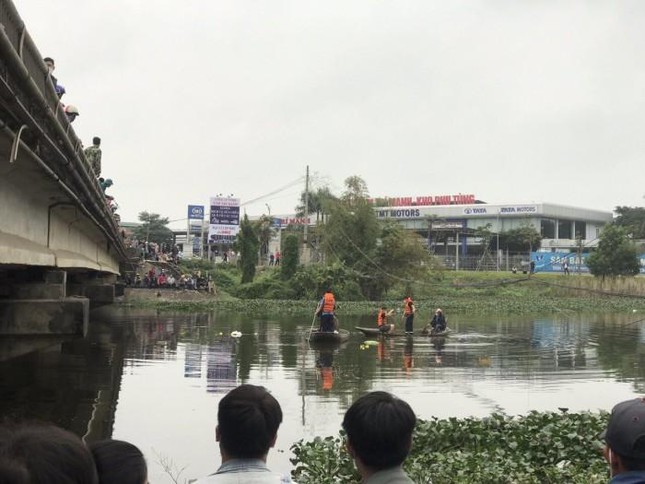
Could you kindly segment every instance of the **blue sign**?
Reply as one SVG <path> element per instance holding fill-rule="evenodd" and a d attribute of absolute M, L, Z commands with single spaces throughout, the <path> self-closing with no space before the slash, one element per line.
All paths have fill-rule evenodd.
<path fill-rule="evenodd" d="M 204 206 L 194 205 L 188 205 L 188 219 L 194 219 L 203 220 L 204 218 Z"/>
<path fill-rule="evenodd" d="M 586 263 L 586 258 L 590 255 L 587 253 L 582 253 L 579 258 L 576 252 L 531 252 L 531 260 L 535 262 L 535 272 L 564 272 L 564 265 L 566 261 L 570 273 L 590 273 L 589 269 Z M 641 254 L 640 257 L 641 266 L 640 271 L 641 274 L 645 273 L 645 254 Z"/>

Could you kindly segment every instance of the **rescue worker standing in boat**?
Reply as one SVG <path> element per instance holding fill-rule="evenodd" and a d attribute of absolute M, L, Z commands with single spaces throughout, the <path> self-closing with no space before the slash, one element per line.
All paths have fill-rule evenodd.
<path fill-rule="evenodd" d="M 414 315 L 416 311 L 415 307 L 414 302 L 410 296 L 409 296 L 404 299 L 404 309 L 403 313 L 405 322 L 405 334 L 413 334 L 413 325 Z"/>
<path fill-rule="evenodd" d="M 379 330 L 383 333 L 391 333 L 395 330 L 395 325 L 388 322 L 388 317 L 393 313 L 394 309 L 387 311 L 387 307 L 382 306 L 379 311 L 377 317 L 377 323 Z"/>
<path fill-rule="evenodd" d="M 336 330 L 335 325 L 335 313 L 336 305 L 335 298 L 330 288 L 327 288 L 325 293 L 319 303 L 315 314 L 320 316 L 320 332 L 333 332 Z"/>

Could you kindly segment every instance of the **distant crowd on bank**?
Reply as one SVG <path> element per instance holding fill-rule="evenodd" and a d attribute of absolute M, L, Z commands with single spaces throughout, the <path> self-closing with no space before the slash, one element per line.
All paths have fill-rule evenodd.
<path fill-rule="evenodd" d="M 106 190 L 113 185 L 113 179 L 102 177 L 102 158 L 101 141 L 100 137 L 96 136 L 92 138 L 92 145 L 84 149 L 83 152 L 89 173 L 94 176 L 101 191 L 105 197 L 106 203 L 111 211 L 116 222 L 120 224 L 120 217 L 117 213 L 118 205 L 113 196 L 106 193 Z M 51 82 L 57 95 L 64 112 L 70 124 L 74 122 L 80 113 L 77 107 L 73 105 L 65 105 L 61 100 L 66 93 L 66 89 L 53 74 L 56 67 L 54 59 L 46 56 L 43 60 L 47 70 L 47 76 Z"/>
<path fill-rule="evenodd" d="M 50 424 L 6 423 L 0 426 L 0 482 L 16 484 L 44 483 L 57 484 L 148 484 L 148 469 L 143 453 L 132 443 L 115 440 L 106 440 L 88 445 L 74 434 Z M 276 444 L 284 414 L 277 399 L 264 387 L 244 384 L 228 392 L 219 402 L 215 437 L 221 456 L 221 464 L 214 474 L 192 481 L 198 484 L 231 484 L 235 483 L 280 484 L 293 482 L 289 475 L 272 472 L 266 464 L 269 452 Z M 388 392 L 374 391 L 359 397 L 345 413 L 342 424 L 346 437 L 346 447 L 364 484 L 410 484 L 414 482 L 402 467 L 411 449 L 417 418 L 409 404 Z M 619 403 L 613 408 L 606 429 L 601 436 L 605 443 L 603 453 L 608 464 L 611 484 L 632 484 L 645 483 L 645 398 L 636 398 Z"/>
<path fill-rule="evenodd" d="M 184 273 L 177 277 L 171 272 L 167 272 L 163 268 L 158 273 L 155 267 L 153 267 L 142 276 L 138 272 L 132 280 L 131 276 L 126 276 L 126 285 L 137 288 L 159 289 L 202 290 L 211 293 L 215 293 L 214 283 L 209 273 L 205 275 L 200 271 L 191 273 Z"/>

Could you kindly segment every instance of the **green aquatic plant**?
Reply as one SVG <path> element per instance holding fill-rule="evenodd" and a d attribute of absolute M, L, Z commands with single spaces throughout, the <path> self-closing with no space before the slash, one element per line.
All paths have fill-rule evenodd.
<path fill-rule="evenodd" d="M 404 466 L 414 482 L 420 483 L 471 484 L 558 483 L 589 484 L 604 483 L 607 479 L 607 466 L 601 454 L 601 443 L 598 438 L 607 421 L 607 413 L 562 413 L 547 412 L 532 412 L 524 416 L 514 417 L 495 413 L 486 418 L 438 419 L 419 421 L 415 430 L 412 450 Z M 295 480 L 302 483 L 361 482 L 345 449 L 342 435 L 338 437 L 317 438 L 308 442 L 301 440 L 292 446 L 295 457 L 291 460 L 295 467 L 292 473 Z"/>

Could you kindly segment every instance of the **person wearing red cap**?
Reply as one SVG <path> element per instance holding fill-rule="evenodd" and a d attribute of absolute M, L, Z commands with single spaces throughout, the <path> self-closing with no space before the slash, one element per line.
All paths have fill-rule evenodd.
<path fill-rule="evenodd" d="M 612 410 L 607 427 L 601 436 L 605 440 L 604 456 L 609 465 L 611 478 L 610 484 L 632 484 L 645 483 L 645 398 L 635 398 L 617 404 Z"/>

